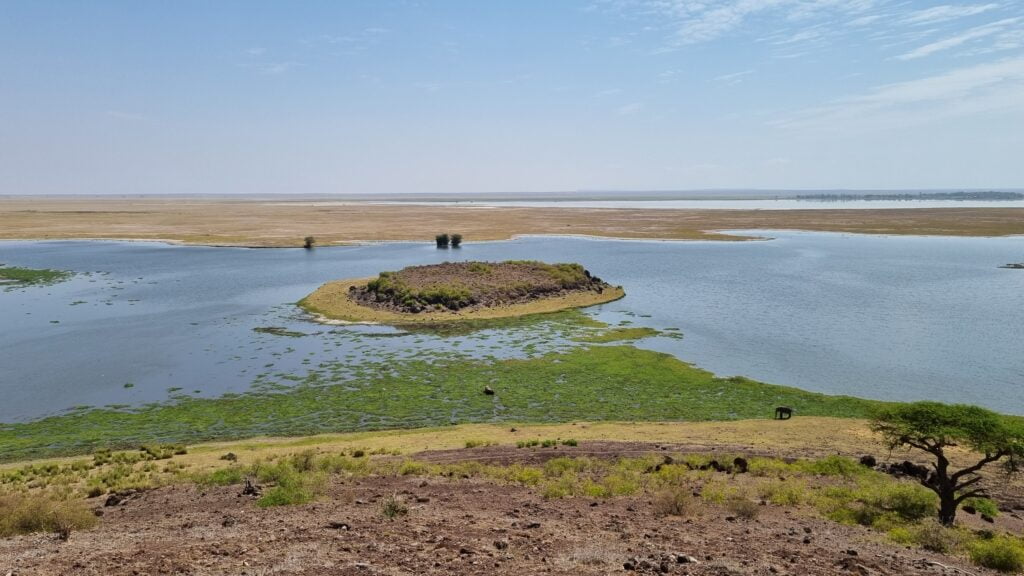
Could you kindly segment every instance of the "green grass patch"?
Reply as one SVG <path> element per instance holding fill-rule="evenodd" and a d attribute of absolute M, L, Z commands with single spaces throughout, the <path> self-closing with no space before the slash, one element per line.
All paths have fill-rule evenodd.
<path fill-rule="evenodd" d="M 48 285 L 57 283 L 66 280 L 72 276 L 72 272 L 49 269 L 35 269 L 16 267 L 10 267 L 0 266 L 0 287 L 18 287 L 34 285 Z"/>
<path fill-rule="evenodd" d="M 267 327 L 257 327 L 253 328 L 253 332 L 270 334 L 278 336 L 293 337 L 303 337 L 308 335 L 304 333 L 296 331 L 288 330 L 287 328 L 274 326 Z"/>
<path fill-rule="evenodd" d="M 647 327 L 631 327 L 629 328 L 615 328 L 574 338 L 574 341 L 592 343 L 607 343 L 621 341 L 630 341 L 660 335 L 661 331 Z"/>
<path fill-rule="evenodd" d="M 446 357 L 432 361 L 414 360 L 386 364 L 351 381 L 339 376 L 335 385 L 330 372 L 313 372 L 315 384 L 303 382 L 282 392 L 262 392 L 213 398 L 179 397 L 173 402 L 122 410 L 104 409 L 83 410 L 30 422 L 0 425 L 0 461 L 85 453 L 104 447 L 125 448 L 153 441 L 193 443 L 222 439 L 238 439 L 263 435 L 307 435 L 330 432 L 429 427 L 476 422 L 566 422 L 582 420 L 690 421 L 768 418 L 776 405 L 787 405 L 808 416 L 865 417 L 882 402 L 814 393 L 740 378 L 720 378 L 666 354 L 624 346 L 591 346 L 525 359 L 487 361 Z M 479 393 L 485 385 L 501 382 L 500 399 Z"/>

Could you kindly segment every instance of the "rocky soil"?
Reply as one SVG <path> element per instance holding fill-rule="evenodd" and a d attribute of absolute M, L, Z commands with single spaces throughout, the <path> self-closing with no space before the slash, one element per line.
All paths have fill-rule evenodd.
<path fill-rule="evenodd" d="M 526 488 L 473 479 L 401 476 L 332 480 L 327 496 L 312 504 L 261 509 L 237 486 L 206 488 L 190 485 L 173 486 L 133 495 L 110 507 L 95 499 L 103 517 L 99 528 L 73 534 L 65 543 L 50 535 L 26 536 L 0 541 L 0 574 L 19 575 L 219 574 L 256 575 L 488 574 L 499 575 L 544 574 L 837 575 L 919 575 L 990 574 L 962 559 L 897 546 L 865 528 L 845 526 L 815 517 L 809 511 L 765 505 L 753 520 L 737 519 L 724 509 L 706 503 L 692 517 L 658 516 L 649 495 L 601 500 L 578 498 L 547 500 Z M 408 507 L 408 513 L 388 520 L 382 512 L 383 503 L 395 496 Z M 516 449 L 490 448 L 485 459 L 511 460 Z"/>

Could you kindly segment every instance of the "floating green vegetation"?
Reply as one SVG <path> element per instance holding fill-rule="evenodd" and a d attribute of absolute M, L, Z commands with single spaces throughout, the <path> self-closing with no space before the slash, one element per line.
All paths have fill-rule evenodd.
<path fill-rule="evenodd" d="M 648 327 L 637 327 L 633 328 L 616 328 L 574 338 L 574 341 L 592 343 L 607 343 L 611 342 L 635 340 L 649 337 L 662 335 L 661 331 Z M 679 337 L 678 334 L 672 334 L 671 337 Z"/>
<path fill-rule="evenodd" d="M 290 337 L 303 337 L 308 335 L 305 333 L 286 329 L 288 328 L 273 326 L 267 327 L 256 327 L 252 330 L 259 333 L 273 334 L 271 335 Z"/>
<path fill-rule="evenodd" d="M 0 425 L 0 461 L 84 453 L 100 448 L 125 448 L 153 441 L 194 443 L 205 440 L 246 438 L 261 435 L 303 435 L 327 432 L 425 427 L 474 422 L 563 422 L 581 420 L 651 421 L 720 420 L 770 417 L 776 405 L 792 406 L 801 415 L 863 417 L 883 403 L 843 396 L 829 396 L 737 377 L 720 378 L 666 354 L 624 346 L 589 346 L 527 358 L 483 361 L 453 354 L 401 361 L 387 360 L 352 373 L 345 371 L 343 362 L 325 363 L 302 378 L 286 374 L 289 384 L 243 395 L 227 395 L 217 398 L 176 397 L 174 402 L 148 405 L 134 410 L 97 409 L 78 411 L 30 422 Z M 487 385 L 496 392 L 492 396 L 482 393 Z"/>
<path fill-rule="evenodd" d="M 66 280 L 72 276 L 72 272 L 49 269 L 35 269 L 16 267 L 7 267 L 0 265 L 0 287 L 10 288 L 37 285 L 48 285 L 57 283 Z"/>

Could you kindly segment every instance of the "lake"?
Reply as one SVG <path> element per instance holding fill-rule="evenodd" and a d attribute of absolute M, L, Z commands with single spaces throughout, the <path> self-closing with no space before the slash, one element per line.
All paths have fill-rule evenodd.
<path fill-rule="evenodd" d="M 358 365 L 367 358 L 398 360 L 451 348 L 479 358 L 515 357 L 560 349 L 565 343 L 524 326 L 451 336 L 401 332 L 388 327 L 333 327 L 309 322 L 293 304 L 326 280 L 368 276 L 410 265 L 461 259 L 575 261 L 628 292 L 624 299 L 586 311 L 608 323 L 680 329 L 684 338 L 653 337 L 635 345 L 669 353 L 722 375 L 735 375 L 827 393 L 896 400 L 928 399 L 975 403 L 1010 413 L 1024 413 L 1024 271 L 1000 269 L 1000 265 L 1024 260 L 1024 238 L 885 237 L 843 234 L 756 231 L 773 240 L 746 242 L 632 241 L 529 237 L 510 241 L 466 244 L 461 250 L 440 251 L 423 243 L 391 243 L 306 250 L 187 247 L 157 243 L 88 241 L 0 242 L 0 264 L 69 270 L 79 273 L 72 280 L 51 286 L 0 289 L 0 422 L 25 421 L 80 406 L 137 405 L 187 395 L 209 397 L 246 391 L 260 385 L 270 371 L 303 376 L 324 362 L 344 361 L 358 374 Z M 253 330 L 274 326 L 298 333 L 295 337 Z"/>

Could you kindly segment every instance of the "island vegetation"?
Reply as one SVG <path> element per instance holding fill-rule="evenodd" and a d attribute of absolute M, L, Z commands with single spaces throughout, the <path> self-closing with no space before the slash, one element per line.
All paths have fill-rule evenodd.
<path fill-rule="evenodd" d="M 593 275 L 581 265 L 573 263 L 550 264 L 533 261 L 481 262 L 470 261 L 410 267 L 394 272 L 383 272 L 374 279 L 338 281 L 326 284 L 298 303 L 305 309 L 326 318 L 352 322 L 377 322 L 397 325 L 511 317 L 583 307 L 612 301 L 624 296 L 623 288 L 613 286 Z"/>
<path fill-rule="evenodd" d="M 66 271 L 49 269 L 35 269 L 19 267 L 7 267 L 0 264 L 0 287 L 15 287 L 37 285 L 48 285 L 57 283 L 66 280 L 71 277 L 71 273 Z"/>

